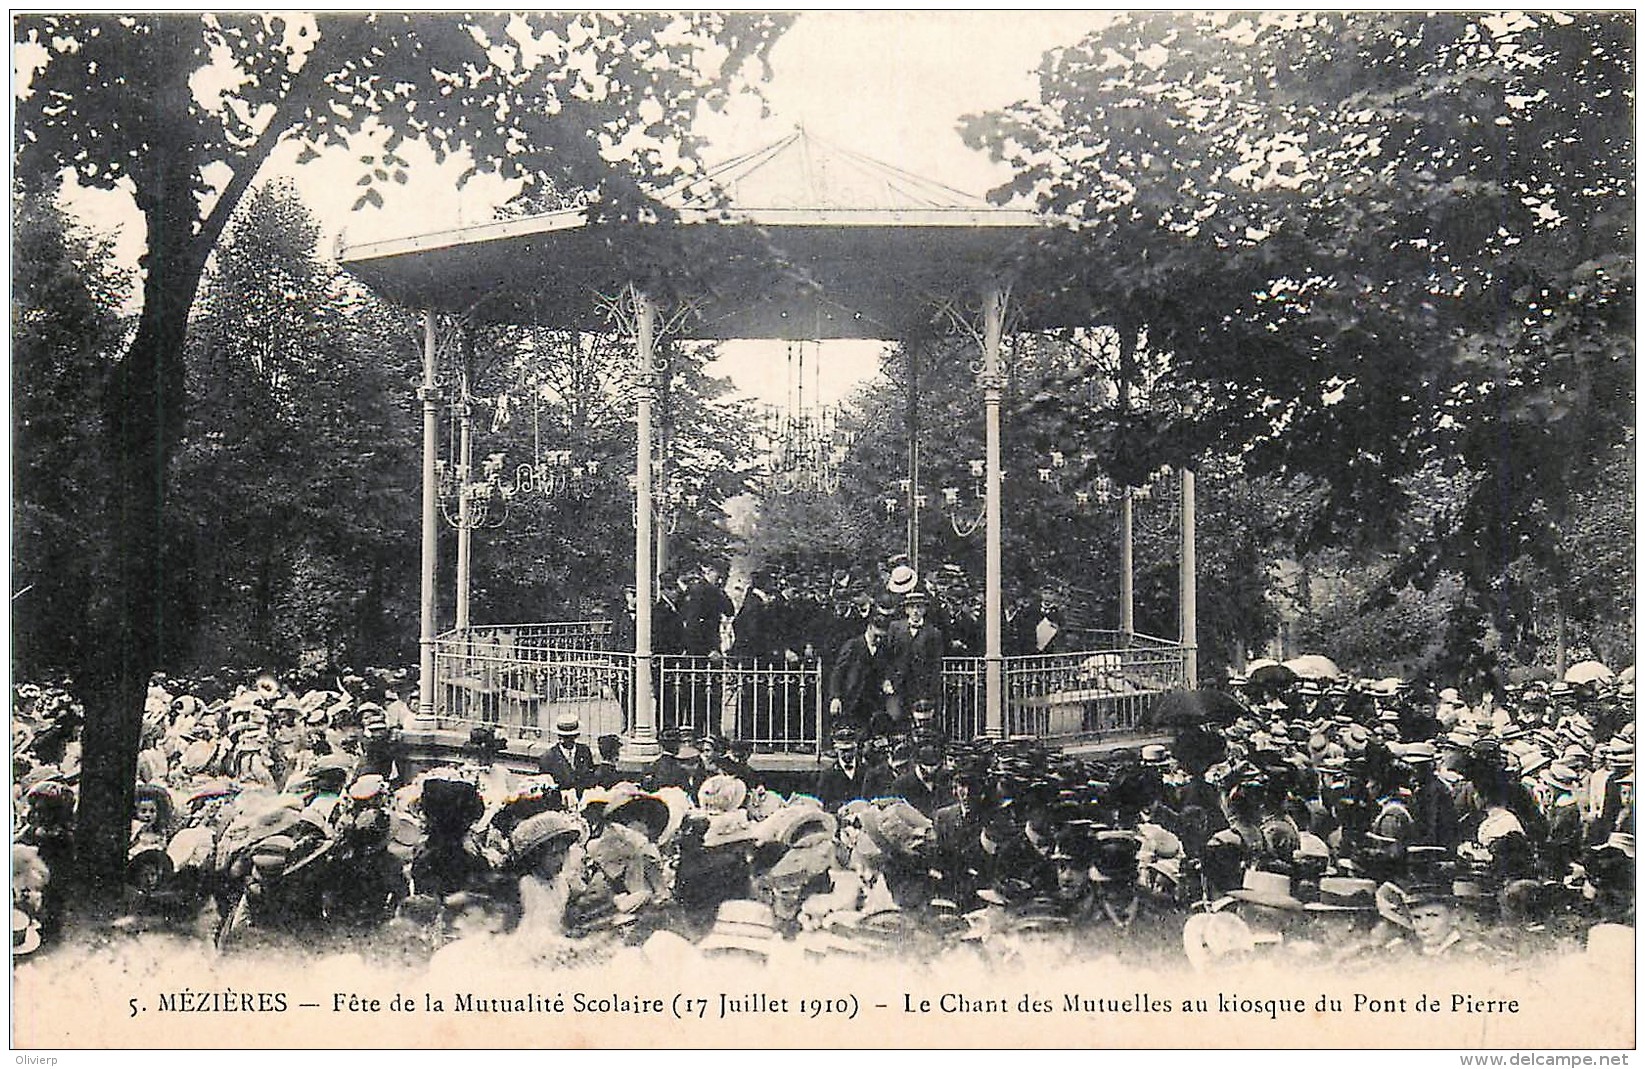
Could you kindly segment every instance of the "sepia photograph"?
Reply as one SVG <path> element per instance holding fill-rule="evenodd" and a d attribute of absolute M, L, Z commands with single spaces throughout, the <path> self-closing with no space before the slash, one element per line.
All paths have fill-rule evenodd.
<path fill-rule="evenodd" d="M 1416 1050 L 1459 1065 L 1625 1066 L 1636 1045 L 1635 11 L 1049 10 L 12 12 L 10 640 L 13 931 L 8 1036 L 16 1065 L 72 1065 L 106 1052 L 170 1051 L 177 1067 L 216 1051 L 598 1049 L 1101 1049 L 1176 1064 L 1205 1049 L 1268 1050 L 1278 1066 Z"/>

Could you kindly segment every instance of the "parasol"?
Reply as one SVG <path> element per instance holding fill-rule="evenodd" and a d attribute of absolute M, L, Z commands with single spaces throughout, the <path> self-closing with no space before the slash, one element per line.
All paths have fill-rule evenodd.
<path fill-rule="evenodd" d="M 1332 660 L 1322 655 L 1312 654 L 1300 656 L 1284 662 L 1283 667 L 1290 669 L 1299 679 L 1304 679 L 1334 681 L 1342 676 L 1340 670 Z"/>
<path fill-rule="evenodd" d="M 1580 684 L 1594 682 L 1610 684 L 1615 681 L 1615 673 L 1601 662 L 1594 660 L 1588 660 L 1571 665 L 1564 674 L 1564 681 L 1571 684 Z"/>

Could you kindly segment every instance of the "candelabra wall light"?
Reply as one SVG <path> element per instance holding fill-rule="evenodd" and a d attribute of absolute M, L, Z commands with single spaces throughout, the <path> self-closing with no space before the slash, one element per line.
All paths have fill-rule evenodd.
<path fill-rule="evenodd" d="M 513 502 L 535 497 L 566 500 L 587 498 L 596 488 L 603 464 L 595 458 L 580 459 L 573 450 L 543 450 L 539 419 L 533 406 L 533 461 L 510 466 L 505 451 L 489 452 L 475 471 L 465 444 L 474 433 L 470 416 L 478 400 L 471 395 L 450 407 L 451 429 L 449 437 L 450 458 L 435 462 L 440 510 L 447 523 L 458 529 L 495 529 L 506 523 Z M 492 430 L 508 425 L 506 394 L 492 402 L 495 408 Z M 466 520 L 463 507 L 466 498 Z"/>
<path fill-rule="evenodd" d="M 698 515 L 706 498 L 703 481 L 695 476 L 681 476 L 677 474 L 655 480 L 652 495 L 653 514 L 658 525 L 670 535 L 677 533 L 682 517 L 687 514 Z M 626 480 L 632 498 L 637 487 L 637 478 L 630 474 Z M 631 509 L 631 516 L 637 523 L 638 513 Z"/>

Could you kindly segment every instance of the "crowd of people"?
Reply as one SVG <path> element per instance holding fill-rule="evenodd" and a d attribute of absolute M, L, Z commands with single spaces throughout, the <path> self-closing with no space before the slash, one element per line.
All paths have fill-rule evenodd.
<path fill-rule="evenodd" d="M 813 569 L 758 567 L 736 583 L 736 595 L 728 588 L 726 562 L 715 559 L 669 568 L 660 577 L 652 618 L 652 643 L 654 653 L 793 663 L 811 659 L 828 660 L 879 611 L 899 617 L 910 594 L 924 600 L 928 622 L 941 637 L 941 652 L 947 656 L 980 655 L 983 651 L 983 593 L 958 564 L 946 561 L 921 575 L 901 553 L 873 569 Z M 1012 600 L 1005 613 L 1004 652 L 1017 655 L 1056 652 L 1067 647 L 1073 632 L 1066 625 L 1061 596 L 1049 586 Z M 628 604 L 619 632 L 619 645 L 633 633 L 633 603 Z"/>
<path fill-rule="evenodd" d="M 1514 957 L 1610 940 L 1634 924 L 1634 694 L 1631 680 L 1517 685 L 1469 698 L 1388 679 L 1319 681 L 1264 669 L 1223 689 L 1169 694 L 1158 700 L 1155 730 L 1172 741 L 1078 756 L 1031 739 L 947 738 L 926 705 L 907 718 L 837 717 L 827 758 L 805 774 L 766 772 L 745 744 L 681 724 L 663 731 L 663 754 L 642 767 L 623 760 L 615 735 L 585 743 L 576 713 L 557 718 L 554 741 L 524 762 L 490 726 L 475 726 L 463 755 L 437 767 L 410 768 L 397 729 L 410 715 L 406 673 L 369 673 L 294 686 L 275 678 L 154 679 L 144 717 L 127 876 L 132 913 L 231 945 L 239 937 L 331 929 L 367 930 L 438 960 L 584 961 L 626 946 L 777 960 L 789 955 L 933 954 L 948 947 L 1001 955 L 1030 942 L 1082 953 L 1206 968 L 1261 955 L 1342 965 L 1408 956 Z M 73 865 L 81 709 L 67 687 L 21 684 L 14 692 L 14 955 L 32 953 L 61 934 L 61 873 Z"/>
<path fill-rule="evenodd" d="M 741 707 L 736 720 L 740 734 L 771 736 L 775 720 L 809 725 L 801 734 L 817 737 L 811 709 L 796 675 L 778 701 L 761 701 L 747 684 L 772 667 L 818 669 L 826 705 L 825 732 L 843 723 L 875 734 L 908 727 L 916 704 L 943 705 L 943 658 L 982 655 L 981 599 L 957 564 L 944 564 L 921 576 L 901 554 L 868 575 L 845 568 L 825 573 L 759 568 L 727 588 L 724 562 L 712 560 L 663 572 L 652 616 L 652 652 L 661 657 L 656 688 L 661 723 L 718 721 L 722 697 L 711 681 L 711 671 L 729 672 L 739 682 L 728 690 Z M 1012 603 L 1004 621 L 1002 652 L 1015 656 L 1057 654 L 1077 649 L 1079 631 L 1068 624 L 1057 592 L 1049 587 Z M 612 638 L 617 649 L 633 649 L 634 605 L 631 591 Z"/>

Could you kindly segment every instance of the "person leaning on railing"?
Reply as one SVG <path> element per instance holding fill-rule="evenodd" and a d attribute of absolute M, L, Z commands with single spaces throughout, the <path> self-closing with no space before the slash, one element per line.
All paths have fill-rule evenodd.
<path fill-rule="evenodd" d="M 829 727 L 848 724 L 874 734 L 884 734 L 883 728 L 902 719 L 896 688 L 896 658 L 889 635 L 889 628 L 895 614 L 895 607 L 887 600 L 874 603 L 862 632 L 848 639 L 837 651 L 829 677 Z"/>

